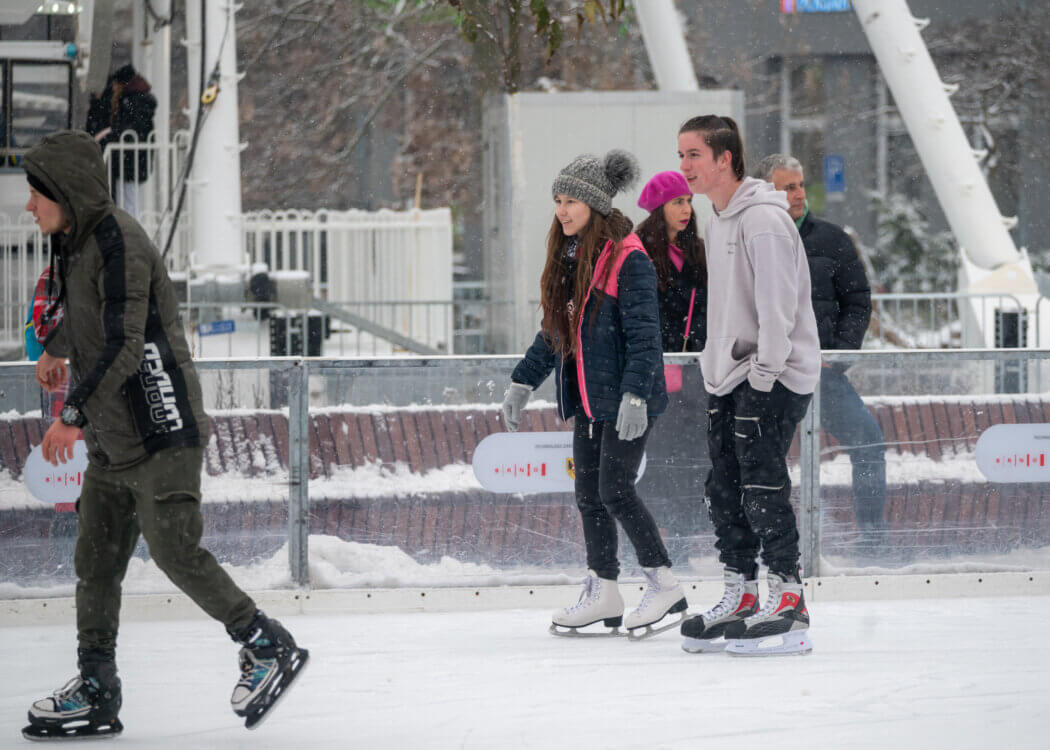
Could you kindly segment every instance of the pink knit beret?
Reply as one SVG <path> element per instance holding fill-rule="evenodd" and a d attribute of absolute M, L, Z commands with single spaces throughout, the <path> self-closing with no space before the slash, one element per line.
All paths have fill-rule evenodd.
<path fill-rule="evenodd" d="M 638 200 L 638 205 L 645 210 L 651 212 L 663 205 L 672 199 L 684 195 L 693 195 L 683 174 L 675 171 L 664 171 L 653 176 L 644 187 Z"/>

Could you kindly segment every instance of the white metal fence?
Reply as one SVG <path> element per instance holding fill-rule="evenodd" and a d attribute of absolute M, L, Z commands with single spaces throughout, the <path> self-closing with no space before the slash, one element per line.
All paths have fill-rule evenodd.
<path fill-rule="evenodd" d="M 165 249 L 177 208 L 190 137 L 188 131 L 179 131 L 173 134 L 171 142 L 163 146 L 157 144 L 154 132 L 145 140 L 139 140 L 135 132 L 130 130 L 123 133 L 119 142 L 107 144 L 103 154 L 110 176 L 111 190 L 115 203 L 137 219 L 161 250 Z M 166 260 L 170 270 L 183 270 L 189 266 L 191 248 L 188 218 L 191 214 L 190 197 L 191 191 L 187 191 L 176 233 Z"/>
<path fill-rule="evenodd" d="M 265 263 L 271 272 L 308 271 L 312 296 L 340 305 L 374 323 L 442 351 L 453 351 L 452 331 L 453 273 L 451 211 L 447 208 L 425 210 L 393 211 L 311 211 L 299 210 L 250 212 L 244 215 L 245 246 L 250 263 Z"/>

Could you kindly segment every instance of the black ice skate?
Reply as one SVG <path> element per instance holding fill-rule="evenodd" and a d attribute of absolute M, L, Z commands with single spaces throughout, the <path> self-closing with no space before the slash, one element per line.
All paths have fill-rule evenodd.
<path fill-rule="evenodd" d="M 780 574 L 770 571 L 767 578 L 769 589 L 765 604 L 757 613 L 744 621 L 743 633 L 732 633 L 726 652 L 736 656 L 767 656 L 787 654 L 805 654 L 812 651 L 812 644 L 808 632 L 810 620 L 804 599 L 803 586 L 798 574 Z"/>
<path fill-rule="evenodd" d="M 241 677 L 231 694 L 231 706 L 237 715 L 245 717 L 245 727 L 252 730 L 259 724 L 286 693 L 308 661 L 309 652 L 305 649 L 298 648 L 292 636 L 275 620 L 269 619 L 260 610 L 249 626 L 239 633 L 231 634 L 235 640 L 243 646 L 239 654 Z"/>
<path fill-rule="evenodd" d="M 735 633 L 743 633 L 745 619 L 758 611 L 758 586 L 753 570 L 750 576 L 727 567 L 724 571 L 725 590 L 722 599 L 713 607 L 702 614 L 694 616 L 683 623 L 680 631 L 684 639 L 681 648 L 690 653 L 707 653 L 724 651 L 728 643 L 727 639 Z"/>
<path fill-rule="evenodd" d="M 120 734 L 124 727 L 117 717 L 121 704 L 121 686 L 111 652 L 100 657 L 99 652 L 91 650 L 80 650 L 80 673 L 48 697 L 34 702 L 28 713 L 30 724 L 22 730 L 24 738 L 35 741 L 112 738 Z"/>

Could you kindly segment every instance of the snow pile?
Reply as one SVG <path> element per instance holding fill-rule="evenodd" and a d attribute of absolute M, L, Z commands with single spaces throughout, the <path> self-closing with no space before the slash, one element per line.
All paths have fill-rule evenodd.
<path fill-rule="evenodd" d="M 886 479 L 889 486 L 913 485 L 922 482 L 965 484 L 983 484 L 987 481 L 978 469 L 974 452 L 969 450 L 943 456 L 941 460 L 936 461 L 923 454 L 902 453 L 896 450 L 886 450 Z M 852 466 L 848 454 L 842 452 L 832 458 L 822 457 L 820 465 L 820 485 L 825 486 L 852 486 Z M 796 465 L 789 468 L 791 482 L 797 486 L 801 483 L 801 467 Z"/>
<path fill-rule="evenodd" d="M 412 472 L 406 463 L 400 462 L 390 466 L 375 461 L 360 467 L 344 466 L 334 467 L 332 476 L 310 479 L 309 490 L 311 500 L 355 498 L 398 497 L 473 491 L 482 489 L 469 464 L 451 464 L 420 474 Z M 286 501 L 289 495 L 287 470 L 282 469 L 270 470 L 269 476 L 247 476 L 240 472 L 229 472 L 215 476 L 202 474 L 202 495 L 205 503 L 215 503 L 245 501 Z"/>
<path fill-rule="evenodd" d="M 428 564 L 418 562 L 400 548 L 347 541 L 329 535 L 311 535 L 309 539 L 309 572 L 311 589 L 428 587 L 470 587 L 512 585 L 549 585 L 578 583 L 582 572 L 520 567 L 505 571 L 483 564 L 463 561 L 447 556 Z M 286 542 L 272 556 L 244 565 L 221 565 L 241 587 L 249 591 L 258 591 L 293 588 L 289 566 L 289 550 Z M 152 561 L 132 556 L 123 585 L 126 594 L 170 594 L 179 591 Z M 0 599 L 48 598 L 74 595 L 74 585 L 66 584 L 44 587 L 0 583 Z"/>

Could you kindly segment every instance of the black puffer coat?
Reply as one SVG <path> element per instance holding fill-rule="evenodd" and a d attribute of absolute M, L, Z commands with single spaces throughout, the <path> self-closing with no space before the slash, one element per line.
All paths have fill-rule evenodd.
<path fill-rule="evenodd" d="M 863 264 L 853 243 L 845 232 L 836 225 L 807 214 L 799 229 L 807 256 L 811 278 L 813 307 L 816 319 L 821 349 L 860 349 L 871 318 L 871 299 L 870 288 Z"/>
<path fill-rule="evenodd" d="M 112 110 L 112 76 L 101 97 L 91 97 L 85 129 L 93 136 L 107 128 L 111 128 L 110 132 L 99 141 L 99 146 L 104 150 L 109 143 L 120 143 L 122 134 L 129 130 L 135 133 L 140 143 L 145 143 L 154 128 L 154 117 L 158 102 L 151 92 L 150 84 L 137 73 L 126 85 L 115 114 Z M 149 154 L 146 149 L 129 150 L 124 155 L 122 164 L 115 159 L 111 166 L 111 178 L 114 182 L 118 180 L 144 182 L 148 177 L 150 171 Z"/>
<path fill-rule="evenodd" d="M 648 416 L 657 416 L 665 410 L 668 402 L 663 367 L 655 269 L 636 235 L 631 234 L 622 241 L 623 249 L 619 257 L 620 267 L 611 269 L 602 292 L 592 286 L 586 298 L 578 332 L 579 347 L 576 358 L 567 363 L 579 376 L 579 388 L 573 387 L 573 380 L 560 355 L 552 350 L 541 331 L 512 373 L 512 381 L 536 388 L 555 370 L 559 417 L 569 419 L 580 405 L 593 421 L 616 420 L 623 393 L 631 393 L 647 400 Z M 595 266 L 594 279 L 601 279 L 603 266 L 612 257 L 612 242 L 606 244 Z"/>
<path fill-rule="evenodd" d="M 678 270 L 672 266 L 672 275 L 666 287 L 659 295 L 662 344 L 664 353 L 679 352 L 699 352 L 703 350 L 706 340 L 706 305 L 707 295 L 706 284 L 696 284 L 690 275 Z M 688 326 L 688 338 L 685 336 Z"/>

